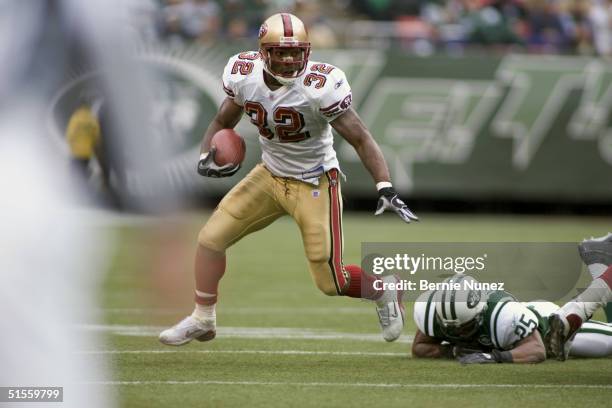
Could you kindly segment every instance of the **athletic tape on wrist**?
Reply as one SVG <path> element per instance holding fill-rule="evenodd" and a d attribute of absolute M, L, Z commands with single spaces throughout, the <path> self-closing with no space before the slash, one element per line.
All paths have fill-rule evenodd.
<path fill-rule="evenodd" d="M 387 181 L 384 181 L 376 183 L 376 187 L 377 191 L 379 191 L 383 188 L 392 187 L 392 183 Z"/>

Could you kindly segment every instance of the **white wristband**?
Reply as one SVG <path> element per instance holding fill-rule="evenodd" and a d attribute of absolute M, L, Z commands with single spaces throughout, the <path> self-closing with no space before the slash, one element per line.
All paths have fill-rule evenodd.
<path fill-rule="evenodd" d="M 392 183 L 387 181 L 384 181 L 376 183 L 376 187 L 377 191 L 379 191 L 383 188 L 392 187 Z"/>
<path fill-rule="evenodd" d="M 201 153 L 199 160 L 203 160 L 204 159 L 208 156 L 209 152 L 203 152 L 205 153 Z"/>

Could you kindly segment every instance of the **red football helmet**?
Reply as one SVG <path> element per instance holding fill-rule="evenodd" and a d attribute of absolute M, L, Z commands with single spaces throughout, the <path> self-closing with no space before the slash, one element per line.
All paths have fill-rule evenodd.
<path fill-rule="evenodd" d="M 303 73 L 306 67 L 310 53 L 310 44 L 307 31 L 302 21 L 294 15 L 286 13 L 280 13 L 271 16 L 261 25 L 259 33 L 259 39 L 260 53 L 264 62 L 265 70 L 278 81 L 283 84 L 287 84 L 292 82 Z"/>

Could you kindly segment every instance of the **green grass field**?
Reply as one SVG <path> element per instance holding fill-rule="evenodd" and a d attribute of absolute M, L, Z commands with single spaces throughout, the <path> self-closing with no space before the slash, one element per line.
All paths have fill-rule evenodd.
<path fill-rule="evenodd" d="M 410 341 L 415 330 L 411 308 L 408 304 L 408 323 L 399 342 L 388 344 L 381 339 L 373 305 L 356 299 L 327 297 L 317 291 L 309 276 L 298 231 L 291 218 L 283 218 L 267 229 L 248 237 L 229 250 L 227 271 L 220 288 L 221 295 L 217 310 L 218 338 L 208 343 L 194 343 L 178 348 L 163 346 L 156 339 L 159 330 L 175 323 L 192 309 L 192 260 L 197 232 L 207 215 L 193 214 L 170 227 L 153 229 L 145 224 L 118 227 L 115 256 L 102 293 L 106 337 L 105 352 L 99 357 L 110 361 L 122 407 L 214 406 L 267 407 L 308 406 L 374 406 L 378 407 L 471 406 L 609 406 L 612 399 L 612 359 L 572 360 L 565 362 L 550 361 L 537 365 L 493 365 L 464 367 L 453 361 L 423 361 L 410 358 Z M 422 222 L 407 226 L 392 216 L 379 217 L 347 214 L 344 225 L 346 263 L 359 261 L 361 241 L 518 241 L 573 242 L 588 236 L 605 234 L 612 224 L 612 218 L 582 218 L 527 216 L 489 216 L 422 214 Z"/>

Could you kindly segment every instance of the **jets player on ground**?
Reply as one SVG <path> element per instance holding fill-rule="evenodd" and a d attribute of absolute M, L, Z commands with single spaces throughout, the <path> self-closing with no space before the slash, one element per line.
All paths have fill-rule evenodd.
<path fill-rule="evenodd" d="M 503 291 L 483 292 L 475 290 L 442 289 L 444 290 L 426 292 L 415 302 L 414 319 L 418 329 L 412 347 L 413 358 L 456 358 L 463 364 L 486 363 L 536 363 L 544 361 L 548 354 L 543 340 L 549 332 L 548 318 L 558 307 L 552 302 L 539 302 L 521 303 L 510 293 Z M 585 324 L 575 337 L 569 354 L 581 357 L 604 357 L 612 355 L 612 325 L 593 321 Z M 464 280 L 474 280 L 471 276 L 456 275 L 445 282 L 462 284 Z"/>
<path fill-rule="evenodd" d="M 550 354 L 560 360 L 565 360 L 571 350 L 575 348 L 575 340 L 572 344 L 572 338 L 576 333 L 580 333 L 589 328 L 589 323 L 586 323 L 597 309 L 604 307 L 608 323 L 610 323 L 612 316 L 612 280 L 612 232 L 605 236 L 583 241 L 579 246 L 579 253 L 594 280 L 583 292 L 550 315 L 549 322 L 551 329 L 548 334 L 547 342 L 550 346 Z"/>
<path fill-rule="evenodd" d="M 230 59 L 223 73 L 223 87 L 227 96 L 204 135 L 198 172 L 207 177 L 228 177 L 238 171 L 239 165 L 230 164 L 220 167 L 214 163 L 215 150 L 210 148 L 211 137 L 222 128 L 235 128 L 244 112 L 258 129 L 263 163 L 259 164 L 226 195 L 199 234 L 195 265 L 195 311 L 178 324 L 160 334 L 160 342 L 170 345 L 182 345 L 194 339 L 205 341 L 215 337 L 218 284 L 225 271 L 226 259 L 225 250 L 246 235 L 266 227 L 281 216 L 291 215 L 299 226 L 311 275 L 318 288 L 326 294 L 375 300 L 384 339 L 391 342 L 400 336 L 404 319 L 400 292 L 378 291 L 373 286 L 375 278 L 366 274 L 356 265 L 344 265 L 342 257 L 343 246 L 342 223 L 341 174 L 333 146 L 332 127 L 355 148 L 364 165 L 375 181 L 379 196 L 376 215 L 390 209 L 407 222 L 418 219 L 400 199 L 392 186 L 387 165 L 379 147 L 351 106 L 351 90 L 343 72 L 335 66 L 309 60 L 310 45 L 305 27 L 297 17 L 284 13 L 271 16 L 262 24 L 259 34 L 259 50 L 240 53 Z M 384 279 L 393 283 L 397 278 L 390 276 Z"/>

